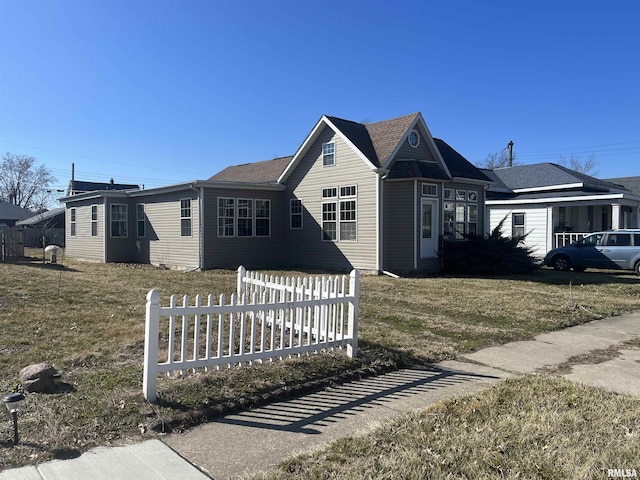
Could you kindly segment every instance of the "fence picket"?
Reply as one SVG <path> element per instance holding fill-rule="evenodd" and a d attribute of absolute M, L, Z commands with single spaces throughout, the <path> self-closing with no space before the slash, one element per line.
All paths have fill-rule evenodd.
<path fill-rule="evenodd" d="M 197 295 L 192 306 L 187 295 L 183 296 L 182 304 L 178 306 L 176 295 L 170 295 L 169 307 L 160 307 L 160 294 L 153 289 L 147 296 L 145 350 L 143 390 L 145 396 L 151 403 L 156 400 L 157 375 L 162 372 L 178 371 L 182 374 L 200 369 L 207 371 L 214 366 L 218 369 L 225 363 L 229 369 L 234 365 L 301 355 L 346 346 L 348 356 L 357 356 L 357 319 L 359 308 L 359 275 L 355 269 L 349 276 L 286 277 L 248 271 L 241 266 L 238 270 L 237 292 L 228 299 L 221 294 L 217 305 L 213 295 L 209 294 L 206 305 L 201 295 Z M 159 359 L 159 339 L 167 338 L 166 360 Z M 179 328 L 177 324 L 177 317 L 182 318 Z M 180 337 L 176 338 L 180 327 Z"/>

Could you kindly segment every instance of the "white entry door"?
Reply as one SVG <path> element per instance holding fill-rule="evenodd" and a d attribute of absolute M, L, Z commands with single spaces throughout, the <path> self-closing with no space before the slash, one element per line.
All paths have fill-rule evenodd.
<path fill-rule="evenodd" d="M 423 199 L 421 205 L 421 258 L 433 258 L 437 256 L 438 221 L 438 211 L 437 207 L 438 203 L 436 200 L 427 199 Z"/>

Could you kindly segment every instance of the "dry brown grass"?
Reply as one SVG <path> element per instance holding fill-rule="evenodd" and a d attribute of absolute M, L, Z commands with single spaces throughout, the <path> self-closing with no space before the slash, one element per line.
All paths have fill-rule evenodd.
<path fill-rule="evenodd" d="M 458 478 L 465 479 L 488 478 L 595 479 L 608 478 L 607 469 L 640 469 L 640 420 L 637 413 L 640 408 L 640 399 L 620 395 L 601 389 L 575 384 L 561 379 L 530 376 L 505 381 L 477 395 L 446 401 L 427 409 L 400 418 L 364 436 L 341 439 L 319 453 L 299 457 L 285 462 L 271 474 L 256 476 L 262 479 L 439 479 Z"/>
<path fill-rule="evenodd" d="M 64 260 L 62 266 L 50 266 L 33 259 L 22 262 L 0 264 L 0 390 L 7 393 L 17 387 L 18 370 L 31 363 L 49 362 L 63 372 L 63 389 L 55 395 L 28 395 L 26 411 L 21 414 L 20 424 L 24 445 L 9 449 L 11 422 L 0 422 L 0 469 L 71 456 L 96 445 L 139 440 L 153 434 L 149 428 L 160 425 L 192 425 L 219 411 L 259 402 L 275 396 L 322 386 L 326 379 L 338 380 L 346 371 L 361 375 L 402 365 L 436 361 L 492 344 L 529 337 L 536 333 L 636 309 L 640 304 L 640 284 L 635 276 L 624 273 L 558 273 L 548 270 L 526 277 L 489 279 L 454 277 L 401 279 L 362 277 L 360 332 L 361 356 L 353 361 L 339 352 L 249 368 L 226 370 L 159 382 L 160 404 L 151 407 L 143 400 L 141 386 L 143 350 L 145 296 L 149 289 L 158 288 L 165 304 L 170 294 L 186 295 L 231 294 L 235 288 L 235 271 L 182 272 L 156 269 L 151 266 L 83 263 Z"/>

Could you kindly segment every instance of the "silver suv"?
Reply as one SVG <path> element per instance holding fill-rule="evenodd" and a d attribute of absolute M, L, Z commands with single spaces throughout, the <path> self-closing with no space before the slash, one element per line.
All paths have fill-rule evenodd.
<path fill-rule="evenodd" d="M 613 230 L 593 233 L 570 245 L 554 249 L 548 252 L 544 260 L 545 265 L 550 266 L 559 271 L 568 271 L 571 267 L 574 271 L 581 272 L 588 268 L 614 269 L 633 270 L 640 276 L 640 229 L 625 229 L 623 230 Z"/>

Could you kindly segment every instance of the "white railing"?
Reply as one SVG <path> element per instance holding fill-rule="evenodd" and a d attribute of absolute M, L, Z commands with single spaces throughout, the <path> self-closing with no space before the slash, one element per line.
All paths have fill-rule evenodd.
<path fill-rule="evenodd" d="M 581 239 L 590 233 L 567 232 L 562 233 L 555 233 L 555 244 L 554 248 L 562 247 L 570 244 Z"/>
<path fill-rule="evenodd" d="M 330 349 L 346 347 L 347 356 L 357 356 L 357 329 L 359 305 L 359 272 L 354 270 L 347 276 L 293 278 L 269 276 L 239 267 L 237 282 L 238 292 L 227 301 L 224 295 L 220 296 L 218 304 L 210 294 L 205 303 L 200 295 L 196 296 L 193 306 L 186 295 L 179 306 L 175 294 L 170 297 L 169 306 L 160 307 L 160 293 L 153 289 L 147 294 L 143 393 L 148 402 L 156 402 L 158 374 L 201 369 L 262 361 Z"/>

